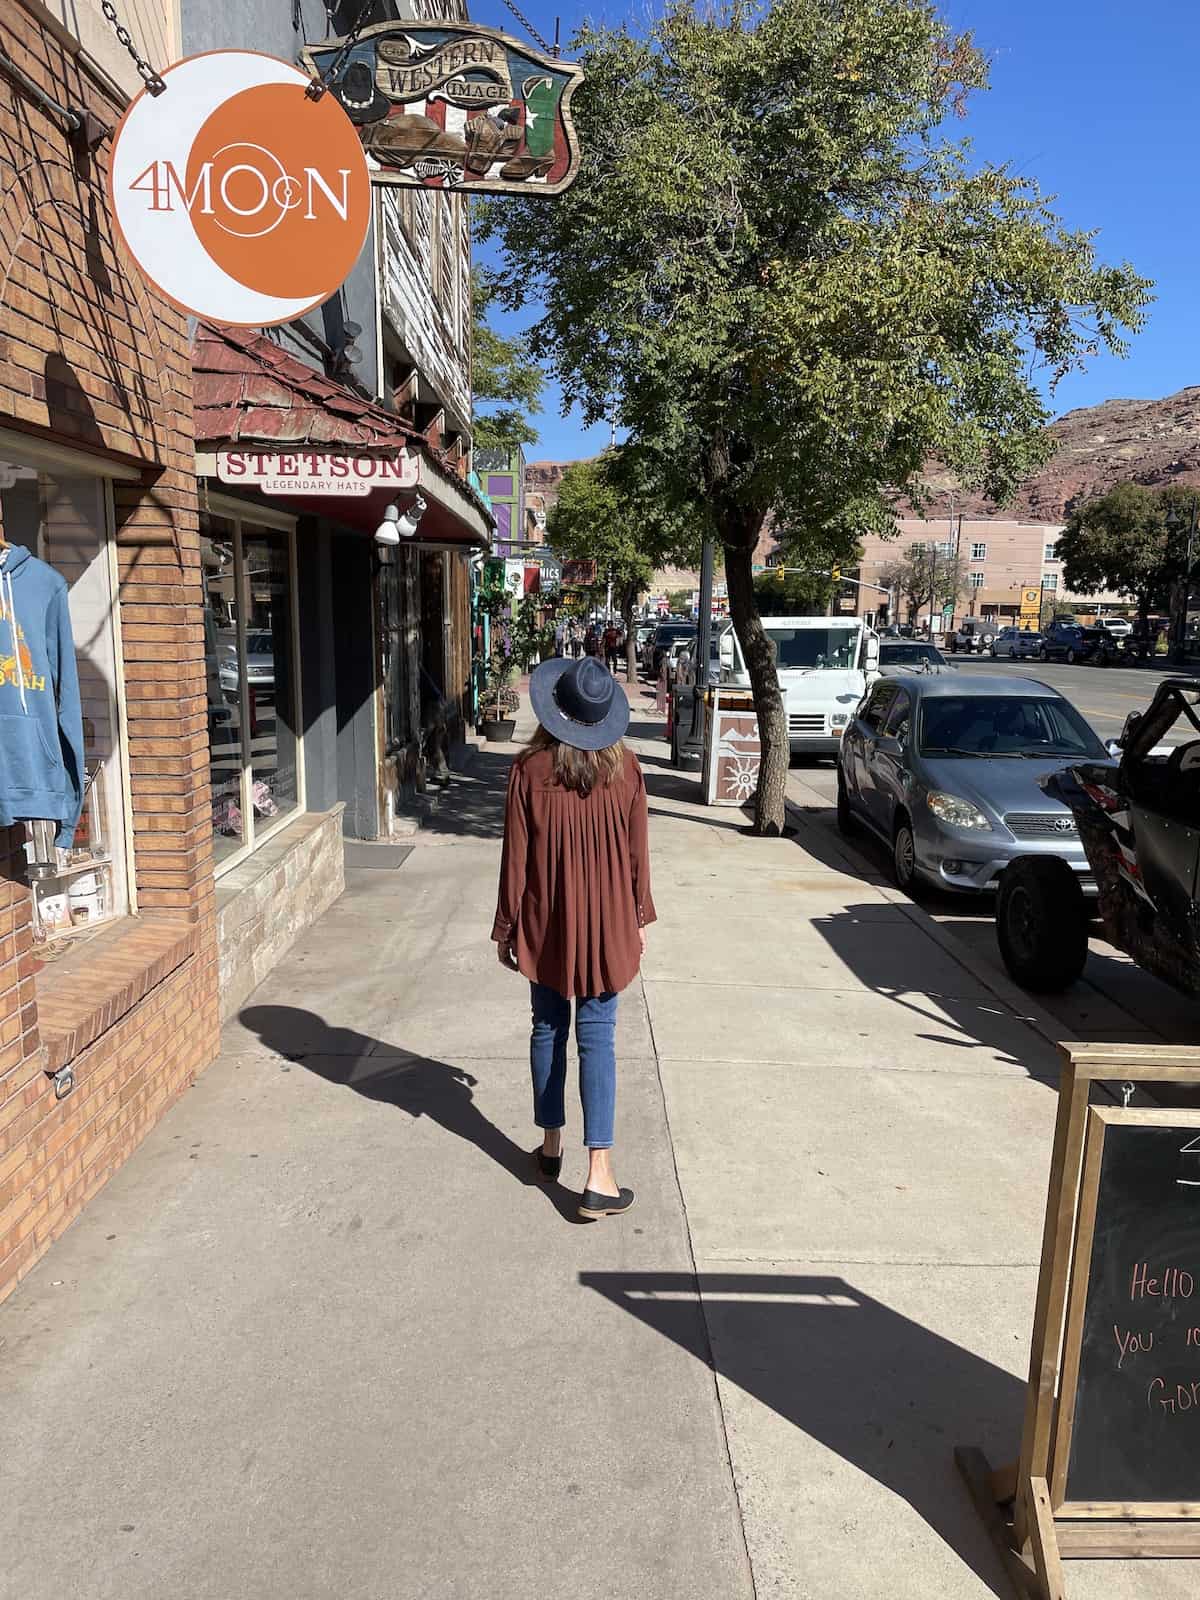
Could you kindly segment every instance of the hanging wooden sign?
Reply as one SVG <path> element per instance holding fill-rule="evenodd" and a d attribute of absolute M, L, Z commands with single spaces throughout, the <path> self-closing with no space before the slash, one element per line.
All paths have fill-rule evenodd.
<path fill-rule="evenodd" d="M 1155 1083 L 1160 1101 L 1181 1088 L 1193 1105 L 1200 1082 L 1200 1048 L 1075 1045 L 1066 1047 L 1051 1171 L 1020 1460 L 995 1472 L 977 1448 L 959 1448 L 955 1457 L 1019 1595 L 1045 1600 L 1066 1600 L 1065 1558 L 1200 1557 L 1200 1110 L 1094 1103 L 1096 1085 Z"/>
<path fill-rule="evenodd" d="M 330 75 L 328 90 L 357 127 L 376 183 L 486 193 L 556 194 L 570 185 L 578 168 L 579 154 L 569 103 L 583 76 L 581 69 L 548 56 L 500 32 L 473 24 L 388 22 L 363 29 L 353 46 L 336 39 L 306 48 L 302 60 L 315 79 Z"/>

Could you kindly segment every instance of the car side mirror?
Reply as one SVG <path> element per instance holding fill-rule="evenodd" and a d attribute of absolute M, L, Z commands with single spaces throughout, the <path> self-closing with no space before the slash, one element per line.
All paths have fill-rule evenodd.
<path fill-rule="evenodd" d="M 880 653 L 880 640 L 875 634 L 868 634 L 865 639 L 864 662 L 865 671 L 872 672 L 878 670 Z"/>
<path fill-rule="evenodd" d="M 878 741 L 877 748 L 881 753 L 899 757 L 903 752 L 904 746 L 899 739 L 891 735 L 882 735 Z"/>

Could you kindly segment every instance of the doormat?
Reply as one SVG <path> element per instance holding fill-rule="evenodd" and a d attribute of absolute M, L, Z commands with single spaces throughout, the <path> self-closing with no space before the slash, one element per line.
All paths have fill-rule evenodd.
<path fill-rule="evenodd" d="M 346 841 L 344 847 L 344 864 L 347 869 L 373 869 L 394 870 L 399 868 L 413 852 L 413 846 L 357 841 Z"/>

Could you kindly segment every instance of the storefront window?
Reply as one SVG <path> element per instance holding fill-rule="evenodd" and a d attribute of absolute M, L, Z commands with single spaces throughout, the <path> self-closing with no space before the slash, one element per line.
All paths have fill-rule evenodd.
<path fill-rule="evenodd" d="M 17 558 L 23 550 L 58 573 L 67 582 L 69 617 L 79 689 L 83 763 L 78 777 L 83 790 L 82 811 L 70 846 L 58 845 L 59 818 L 25 818 L 19 796 L 10 798 L 9 812 L 26 823 L 28 868 L 34 896 L 35 936 L 41 945 L 68 939 L 129 911 L 131 898 L 128 850 L 126 766 L 121 744 L 120 661 L 108 487 L 103 478 L 46 470 L 8 460 L 0 462 L 0 527 L 2 568 L 12 583 L 0 608 L 0 686 L 26 694 L 19 714 L 34 717 L 48 787 L 64 780 L 67 793 L 74 783 L 72 735 L 62 711 L 40 716 L 39 699 L 48 693 L 57 706 L 59 685 L 42 679 L 31 659 L 47 636 L 46 589 L 35 569 Z M 9 693 L 4 709 L 18 705 Z"/>
<path fill-rule="evenodd" d="M 235 524 L 219 517 L 208 517 L 205 522 L 200 540 L 205 602 L 204 618 L 210 763 L 210 778 L 215 861 L 218 866 L 246 843 L 243 819 L 246 803 L 242 752 L 241 711 L 237 665 L 237 589 L 235 563 Z"/>
<path fill-rule="evenodd" d="M 296 681 L 293 640 L 291 565 L 287 537 L 281 533 L 243 534 L 243 587 L 245 595 L 245 658 L 248 689 L 252 796 L 256 816 L 270 819 L 297 808 L 299 797 L 297 758 Z"/>
<path fill-rule="evenodd" d="M 299 690 L 295 645 L 296 593 L 292 534 L 234 516 L 207 514 L 201 519 L 201 549 L 205 594 L 205 635 L 211 764 L 210 773 L 215 860 L 218 871 L 249 852 L 303 805 L 300 751 Z"/>

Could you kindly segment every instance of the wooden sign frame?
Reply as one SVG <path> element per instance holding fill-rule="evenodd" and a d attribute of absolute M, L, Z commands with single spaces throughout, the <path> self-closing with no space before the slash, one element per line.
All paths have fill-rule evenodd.
<path fill-rule="evenodd" d="M 498 30 L 472 22 L 439 19 L 385 21 L 362 28 L 353 39 L 333 38 L 304 46 L 301 62 L 315 80 L 331 74 L 328 90 L 358 128 L 363 147 L 372 159 L 371 182 L 381 187 L 422 188 L 469 194 L 555 195 L 567 189 L 577 176 L 581 154 L 570 102 L 584 78 L 583 69 Z"/>
<path fill-rule="evenodd" d="M 1112 1124 L 1200 1126 L 1200 1111 L 1093 1106 L 1091 1093 L 1095 1084 L 1170 1082 L 1200 1086 L 1200 1048 L 1076 1044 L 1059 1046 L 1064 1057 L 1043 1236 L 1020 1459 L 1016 1463 L 994 1470 L 978 1448 L 958 1447 L 954 1458 L 1019 1595 L 1037 1600 L 1066 1600 L 1064 1558 L 1200 1557 L 1200 1502 L 1069 1502 L 1065 1495 L 1104 1135 Z"/>

